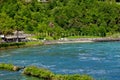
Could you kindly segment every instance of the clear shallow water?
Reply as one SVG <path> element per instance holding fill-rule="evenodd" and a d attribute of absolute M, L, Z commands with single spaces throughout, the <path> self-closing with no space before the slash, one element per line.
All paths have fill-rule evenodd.
<path fill-rule="evenodd" d="M 83 74 L 87 74 L 92 76 L 97 80 L 120 80 L 120 42 L 104 42 L 100 43 L 80 43 L 68 44 L 50 45 L 36 47 L 24 48 L 17 49 L 4 51 L 0 51 L 0 62 L 11 63 L 15 65 L 22 66 L 36 65 L 36 66 L 40 67 L 44 67 L 49 69 L 55 73 L 59 74 L 72 74 L 76 73 Z M 32 77 L 28 77 L 21 74 L 21 71 L 17 72 L 1 71 L 0 72 L 0 80 L 37 80 L 37 78 Z"/>

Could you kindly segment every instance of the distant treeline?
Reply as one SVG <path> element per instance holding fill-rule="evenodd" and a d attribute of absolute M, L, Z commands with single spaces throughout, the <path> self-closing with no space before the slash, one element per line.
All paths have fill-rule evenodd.
<path fill-rule="evenodd" d="M 82 36 L 98 36 L 103 37 L 107 35 L 107 34 L 112 35 L 110 34 L 116 33 L 120 31 L 120 7 L 119 3 L 116 3 L 115 0 L 50 0 L 50 1 L 46 3 L 38 2 L 38 0 L 31 0 L 30 2 L 26 2 L 26 0 L 0 0 L 0 33 L 6 34 L 10 34 L 12 31 L 17 30 L 22 30 L 28 33 L 38 34 L 39 33 L 49 33 L 52 38 L 53 36 L 53 34 L 55 38 L 63 37 L 67 37 L 66 36 L 62 36 L 61 33 L 78 33 L 78 31 L 81 35 Z M 44 37 L 46 36 L 42 36 L 40 37 Z M 58 34 L 54 34 L 55 33 L 56 33 Z"/>

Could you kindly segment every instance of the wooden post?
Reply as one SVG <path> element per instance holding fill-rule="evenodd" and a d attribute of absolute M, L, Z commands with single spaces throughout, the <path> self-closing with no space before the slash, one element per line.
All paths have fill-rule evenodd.
<path fill-rule="evenodd" d="M 19 42 L 19 32 L 17 28 L 17 38 L 16 42 Z"/>

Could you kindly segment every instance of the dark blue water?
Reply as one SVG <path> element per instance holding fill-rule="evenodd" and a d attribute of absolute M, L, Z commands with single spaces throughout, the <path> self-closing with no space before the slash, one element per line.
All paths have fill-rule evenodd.
<path fill-rule="evenodd" d="M 97 43 L 82 43 L 68 44 L 50 45 L 36 47 L 24 48 L 16 49 L 12 50 L 0 51 L 0 62 L 11 63 L 15 65 L 22 66 L 37 65 L 35 66 L 47 68 L 54 72 L 54 73 L 61 74 L 77 74 L 75 73 L 82 74 L 87 74 L 92 76 L 97 80 L 120 80 L 120 42 L 101 42 Z M 1 71 L 0 72 L 0 80 L 37 80 L 37 78 L 24 76 L 25 75 L 21 74 L 21 71 L 17 72 Z"/>

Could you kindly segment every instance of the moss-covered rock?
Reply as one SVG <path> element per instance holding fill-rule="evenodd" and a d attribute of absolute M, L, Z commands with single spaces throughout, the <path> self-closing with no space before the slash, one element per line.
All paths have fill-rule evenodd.
<path fill-rule="evenodd" d="M 93 78 L 87 75 L 74 74 L 72 75 L 58 75 L 58 74 L 54 76 L 52 80 L 93 80 Z"/>
<path fill-rule="evenodd" d="M 55 75 L 50 71 L 48 70 L 43 68 L 39 68 L 34 66 L 28 66 L 30 67 L 26 67 L 23 71 L 24 74 L 36 77 L 41 78 L 47 80 L 52 80 L 52 77 Z"/>
<path fill-rule="evenodd" d="M 93 80 L 93 78 L 87 75 L 81 75 L 77 74 L 69 75 L 64 75 L 54 74 L 50 71 L 46 69 L 42 68 L 40 68 L 33 66 L 28 66 L 30 67 L 26 67 L 23 71 L 24 74 L 32 76 L 37 77 L 41 79 L 48 80 Z"/>
<path fill-rule="evenodd" d="M 17 66 L 15 66 L 12 64 L 0 63 L 0 69 L 5 70 L 15 71 L 19 71 L 21 68 Z"/>
<path fill-rule="evenodd" d="M 23 67 L 13 66 L 15 65 L 11 64 L 0 63 L 0 69 L 4 70 L 17 71 L 21 69 L 23 69 L 23 74 L 31 76 L 37 77 L 43 80 L 93 80 L 93 78 L 87 75 L 81 75 L 77 74 L 69 75 L 53 74 L 52 72 L 47 69 L 43 68 L 39 68 L 35 66 L 29 66 L 25 68 Z"/>

